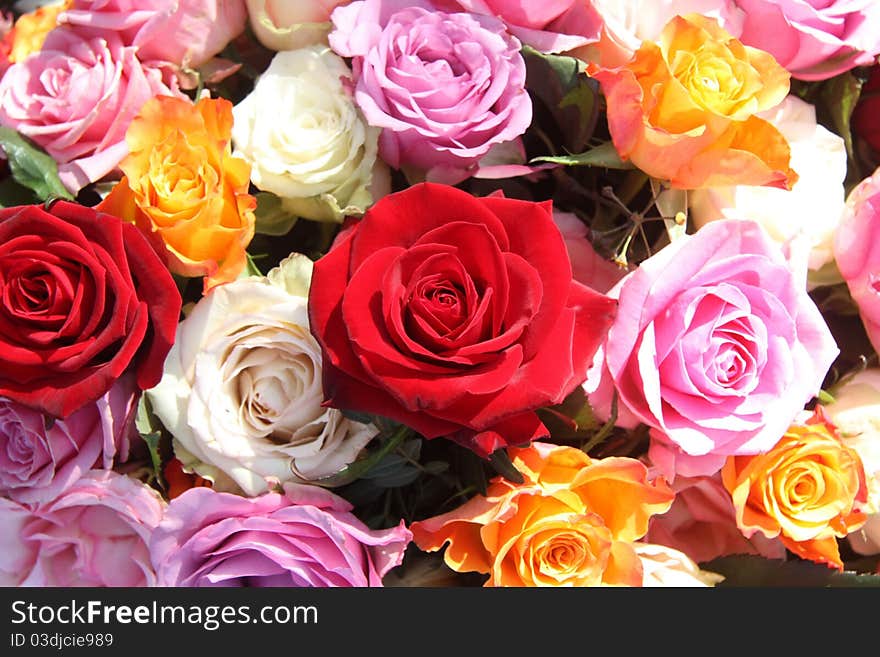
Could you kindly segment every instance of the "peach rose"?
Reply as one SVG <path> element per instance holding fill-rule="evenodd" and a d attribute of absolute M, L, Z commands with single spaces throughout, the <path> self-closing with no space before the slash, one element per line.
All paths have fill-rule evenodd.
<path fill-rule="evenodd" d="M 747 538 L 758 531 L 768 538 L 779 536 L 786 548 L 803 558 L 843 569 L 837 540 L 860 528 L 865 522 L 864 506 L 867 500 L 867 490 L 863 466 L 857 452 L 842 442 L 835 426 L 826 420 L 820 409 L 803 422 L 792 425 L 776 446 L 765 454 L 729 457 L 721 471 L 723 484 L 731 494 L 736 511 L 737 525 Z"/>
<path fill-rule="evenodd" d="M 646 468 L 641 462 L 627 458 L 592 459 L 578 448 L 534 442 L 527 448 L 509 448 L 512 463 L 524 476 L 524 483 L 517 485 L 501 477 L 492 480 L 486 496 L 477 496 L 452 512 L 414 523 L 411 527 L 416 545 L 424 551 L 436 551 L 449 543 L 444 555 L 447 565 L 459 572 L 476 571 L 490 574 L 485 586 L 578 586 L 619 585 L 642 586 L 643 566 L 632 544 L 645 535 L 651 515 L 665 512 L 671 504 L 674 494 L 662 478 L 649 482 Z"/>
<path fill-rule="evenodd" d="M 723 29 L 715 19 L 690 13 L 687 17 L 676 16 L 667 23 L 656 42 L 644 41 L 628 63 L 617 69 L 590 68 L 591 75 L 599 81 L 606 99 L 609 127 L 613 142 L 621 156 L 649 175 L 669 182 L 675 188 L 690 189 L 733 184 L 766 185 L 790 189 L 798 177 L 790 167 L 790 148 L 783 135 L 771 123 L 754 115 L 777 105 L 788 95 L 790 76 L 768 53 L 745 46 Z"/>
<path fill-rule="evenodd" d="M 157 242 L 158 247 L 165 251 L 170 271 L 185 276 L 205 276 L 205 291 L 218 284 L 234 280 L 244 269 L 246 262 L 246 248 L 254 235 L 256 199 L 248 194 L 250 167 L 245 161 L 231 155 L 232 104 L 228 100 L 203 98 L 197 104 L 161 95 L 146 103 L 127 131 L 125 138 L 131 153 L 119 165 L 125 175 L 97 208 L 134 223 Z"/>
<path fill-rule="evenodd" d="M 12 44 L 9 61 L 13 63 L 22 61 L 29 55 L 40 50 L 49 32 L 57 26 L 59 14 L 72 4 L 72 0 L 66 0 L 62 2 L 41 6 L 30 12 L 23 14 L 16 20 L 11 34 Z"/>

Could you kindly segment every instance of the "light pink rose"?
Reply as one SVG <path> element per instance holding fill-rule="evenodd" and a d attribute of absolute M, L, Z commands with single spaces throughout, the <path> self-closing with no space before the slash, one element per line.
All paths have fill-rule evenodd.
<path fill-rule="evenodd" d="M 352 506 L 346 501 L 321 487 L 286 483 L 283 494 L 272 492 L 249 498 L 205 488 L 192 488 L 170 502 L 164 519 L 152 536 L 151 550 L 160 586 L 343 587 L 369 587 L 382 585 L 382 578 L 388 570 L 400 564 L 411 534 L 402 521 L 395 528 L 372 531 L 351 513 Z"/>
<path fill-rule="evenodd" d="M 136 48 L 124 46 L 118 35 L 111 32 L 105 38 L 93 37 L 87 39 L 67 29 L 55 29 L 48 36 L 41 51 L 10 67 L 0 82 L 0 124 L 14 129 L 41 145 L 59 164 L 59 175 L 66 188 L 74 193 L 89 183 L 99 180 L 114 170 L 128 151 L 124 136 L 129 124 L 145 101 L 156 95 L 183 95 L 164 83 L 162 70 L 141 63 L 136 56 Z"/>
<path fill-rule="evenodd" d="M 129 373 L 117 381 L 111 389 L 94 403 L 88 404 L 65 419 L 51 421 L 42 414 L 8 399 L 0 398 L 0 493 L 22 503 L 39 503 L 51 501 L 93 467 L 110 469 L 117 456 L 121 463 L 128 458 L 130 441 L 134 435 L 134 416 L 137 406 L 137 396 L 133 376 Z"/>
<path fill-rule="evenodd" d="M 573 279 L 601 293 L 607 293 L 612 287 L 626 275 L 627 271 L 612 262 L 601 257 L 594 249 L 588 237 L 588 226 L 573 213 L 554 211 L 553 218 L 563 237 L 572 267 Z"/>
<path fill-rule="evenodd" d="M 875 0 L 737 0 L 737 4 L 745 11 L 745 19 L 741 39 L 746 44 L 769 52 L 796 78 L 804 80 L 824 80 L 858 66 L 872 64 L 880 51 L 880 4 Z"/>
<path fill-rule="evenodd" d="M 296 49 L 326 42 L 331 26 L 329 17 L 335 7 L 349 3 L 351 0 L 316 0 L 292 2 L 291 0 L 246 0 L 250 24 L 255 35 L 262 45 L 276 51 Z"/>
<path fill-rule="evenodd" d="M 356 81 L 355 98 L 369 124 L 383 128 L 379 141 L 379 157 L 392 167 L 425 171 L 428 179 L 452 184 L 473 175 L 479 160 L 495 145 L 520 138 L 532 121 L 532 104 L 525 87 L 525 63 L 519 51 L 521 42 L 508 34 L 502 22 L 491 17 L 465 13 L 445 13 L 420 0 L 363 0 L 335 9 L 331 17 L 334 28 L 329 37 L 331 48 L 341 56 L 353 58 L 353 70 Z"/>
<path fill-rule="evenodd" d="M 106 470 L 91 470 L 53 501 L 30 508 L 0 497 L 0 524 L 3 528 L 0 540 L 0 584 L 7 586 L 74 587 L 139 587 L 156 585 L 148 548 L 150 535 L 162 517 L 164 505 L 158 493 L 133 478 Z"/>
<path fill-rule="evenodd" d="M 542 52 L 551 53 L 567 52 L 598 41 L 601 32 L 602 20 L 590 2 L 575 0 L 454 0 L 461 10 L 500 18 L 507 26 L 509 31 L 523 42 Z"/>
<path fill-rule="evenodd" d="M 197 68 L 222 51 L 229 42 L 244 30 L 248 18 L 244 0 L 74 0 L 72 7 L 58 16 L 59 24 L 66 24 L 87 36 L 106 36 L 110 32 L 117 32 L 125 46 L 135 46 L 141 61 L 159 60 L 186 67 Z"/>
<path fill-rule="evenodd" d="M 760 453 L 771 448 L 820 387 L 839 350 L 819 310 L 807 294 L 804 281 L 797 278 L 788 267 L 784 255 L 760 225 L 753 221 L 724 219 L 707 224 L 695 234 L 683 236 L 650 257 L 609 292 L 609 296 L 619 298 L 619 309 L 604 346 L 604 353 L 590 370 L 587 388 L 614 386 L 622 410 L 632 419 L 652 427 L 650 459 L 669 480 L 676 474 L 688 476 L 709 475 L 718 471 L 727 455 Z M 589 398 L 600 415 L 609 413 L 593 397 Z"/>
<path fill-rule="evenodd" d="M 835 236 L 834 255 L 839 270 L 847 284 L 851 295 L 857 306 L 868 336 L 875 350 L 880 352 L 880 240 L 876 239 L 880 231 L 880 167 L 872 175 L 859 183 L 848 195 L 844 214 Z"/>
<path fill-rule="evenodd" d="M 768 539 L 758 532 L 750 539 L 745 538 L 736 525 L 735 511 L 731 497 L 722 484 L 718 476 L 691 478 L 677 477 L 674 483 L 675 499 L 669 511 L 664 514 L 652 517 L 645 541 L 671 547 L 683 552 L 696 562 L 703 563 L 723 556 L 737 554 L 758 554 L 769 558 L 782 559 L 786 549 L 778 539 Z"/>

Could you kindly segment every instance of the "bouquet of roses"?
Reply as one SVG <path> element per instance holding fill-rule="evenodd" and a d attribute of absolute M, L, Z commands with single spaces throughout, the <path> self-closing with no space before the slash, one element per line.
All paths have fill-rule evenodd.
<path fill-rule="evenodd" d="M 3 16 L 0 76 L 0 583 L 11 586 L 563 586 L 865 585 L 880 582 L 880 67 L 880 4 L 868 0 L 65 0 L 18 3 Z"/>

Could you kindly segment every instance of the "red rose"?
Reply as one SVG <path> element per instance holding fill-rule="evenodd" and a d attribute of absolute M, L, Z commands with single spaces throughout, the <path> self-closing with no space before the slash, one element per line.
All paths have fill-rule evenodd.
<path fill-rule="evenodd" d="M 449 436 L 485 456 L 500 447 L 524 443 L 548 434 L 533 410 L 560 401 L 586 378 L 586 370 L 612 319 L 617 302 L 573 280 L 564 241 L 552 218 L 550 202 L 536 203 L 498 197 L 477 198 L 447 185 L 423 183 L 380 199 L 315 265 L 309 300 L 311 329 L 324 351 L 324 392 L 331 406 L 382 415 L 410 426 L 428 438 Z"/>
<path fill-rule="evenodd" d="M 870 76 L 862 89 L 860 97 L 852 117 L 852 124 L 854 132 L 861 137 L 876 151 L 880 151 L 880 66 L 873 66 Z"/>
<path fill-rule="evenodd" d="M 166 354 L 173 342 L 181 306 L 181 297 L 167 268 L 137 228 L 114 217 L 71 202 L 58 201 L 47 211 L 41 204 L 0 209 L 0 395 L 62 418 L 102 396 L 130 365 L 135 368 L 137 386 L 143 390 L 159 383 Z"/>

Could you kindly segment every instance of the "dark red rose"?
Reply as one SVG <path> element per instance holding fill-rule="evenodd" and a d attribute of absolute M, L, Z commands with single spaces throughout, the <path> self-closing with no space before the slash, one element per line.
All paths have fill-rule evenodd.
<path fill-rule="evenodd" d="M 880 66 L 874 66 L 868 79 L 862 89 L 860 97 L 852 117 L 852 124 L 854 132 L 862 138 L 875 150 L 880 152 Z"/>
<path fill-rule="evenodd" d="M 58 201 L 47 211 L 41 204 L 0 209 L 0 395 L 60 418 L 103 396 L 124 371 L 133 366 L 139 389 L 155 386 L 161 378 L 164 360 L 174 340 L 182 299 L 167 268 L 137 228 L 114 217 L 71 202 Z"/>
<path fill-rule="evenodd" d="M 560 401 L 586 378 L 587 369 L 613 318 L 617 302 L 573 280 L 564 241 L 552 218 L 551 204 L 492 197 L 479 198 L 447 185 L 423 183 L 380 199 L 315 265 L 309 300 L 311 329 L 324 351 L 324 392 L 330 406 L 382 415 L 412 427 L 427 438 L 447 436 L 485 456 L 500 447 L 524 443 L 548 434 L 534 410 Z"/>

